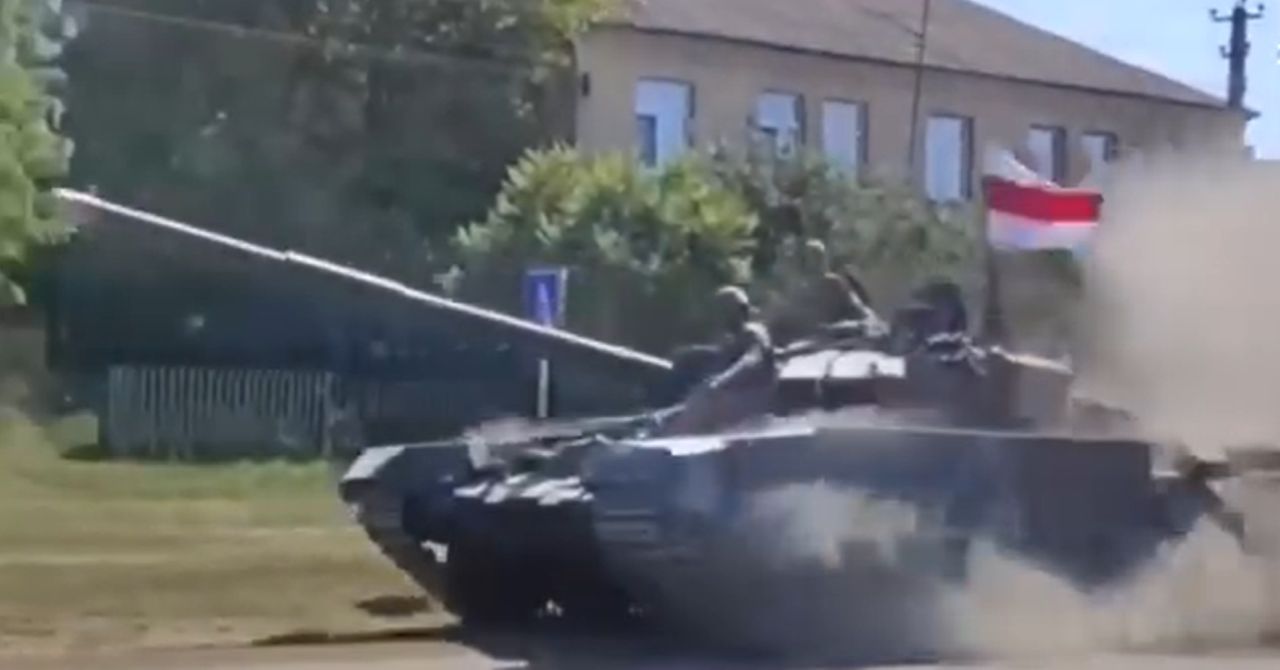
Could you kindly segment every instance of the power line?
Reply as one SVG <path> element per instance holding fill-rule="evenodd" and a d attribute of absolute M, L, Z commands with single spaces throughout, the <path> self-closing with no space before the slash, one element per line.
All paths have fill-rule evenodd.
<path fill-rule="evenodd" d="M 221 21 L 194 18 L 104 4 L 87 0 L 81 0 L 78 4 L 91 12 L 199 31 L 221 34 L 241 39 L 255 39 L 319 50 L 340 47 L 349 55 L 371 59 L 423 65 L 450 65 L 461 64 L 506 73 L 516 70 L 531 70 L 532 64 L 527 56 L 496 53 L 492 56 L 480 57 L 468 56 L 444 51 L 419 48 L 407 49 L 392 49 L 343 41 L 331 42 L 315 37 L 294 32 L 249 26 Z"/>
<path fill-rule="evenodd" d="M 920 22 L 920 28 L 918 37 L 913 89 L 907 162 L 908 173 L 907 178 L 913 180 L 917 179 L 916 174 L 920 108 L 925 70 L 932 0 L 924 0 Z"/>

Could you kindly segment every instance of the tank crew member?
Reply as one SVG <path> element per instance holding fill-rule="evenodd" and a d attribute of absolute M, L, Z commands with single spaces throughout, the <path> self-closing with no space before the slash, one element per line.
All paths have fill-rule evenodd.
<path fill-rule="evenodd" d="M 880 322 L 866 302 L 865 289 L 860 282 L 853 281 L 832 270 L 826 246 L 821 240 L 811 239 L 806 242 L 802 250 L 801 262 L 802 278 L 791 294 L 777 326 L 782 341 L 789 343 L 816 338 L 838 337 L 845 332 L 876 332 L 874 326 Z"/>
<path fill-rule="evenodd" d="M 709 388 L 715 389 L 734 384 L 740 379 L 748 379 L 772 370 L 773 360 L 773 348 L 770 334 L 766 326 L 756 319 L 756 311 L 745 291 L 735 286 L 724 286 L 715 293 L 715 310 L 723 332 L 719 349 L 721 368 L 708 384 Z"/>
<path fill-rule="evenodd" d="M 666 414 L 655 429 L 655 435 L 672 434 L 691 434 L 720 429 L 753 417 L 766 415 L 770 407 L 777 373 L 773 347 L 768 329 L 755 318 L 755 311 L 746 293 L 738 287 L 726 286 L 717 291 L 714 298 L 714 307 L 722 332 L 715 354 L 716 362 L 712 376 L 693 391 L 683 405 Z"/>
<path fill-rule="evenodd" d="M 905 353 L 922 348 L 944 359 L 963 359 L 969 353 L 972 344 L 968 334 L 968 318 L 962 291 L 955 283 L 945 280 L 933 280 L 914 292 L 909 303 L 898 312 L 894 329 L 897 348 Z"/>

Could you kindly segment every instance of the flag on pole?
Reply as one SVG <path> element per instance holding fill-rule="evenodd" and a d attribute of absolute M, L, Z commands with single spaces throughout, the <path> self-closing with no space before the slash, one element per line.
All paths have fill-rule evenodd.
<path fill-rule="evenodd" d="M 987 232 L 989 244 L 996 249 L 1010 251 L 1029 251 L 1062 249 L 1078 251 L 1092 239 L 1100 219 L 1102 196 L 1097 190 L 1080 188 L 1074 189 L 1064 188 L 1042 178 L 1020 163 L 1009 151 L 996 149 L 989 152 L 984 183 L 988 218 Z"/>

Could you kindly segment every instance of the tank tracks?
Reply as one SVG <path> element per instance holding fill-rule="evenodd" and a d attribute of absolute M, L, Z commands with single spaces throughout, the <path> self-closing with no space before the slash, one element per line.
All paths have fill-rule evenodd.
<path fill-rule="evenodd" d="M 627 607 L 619 588 L 602 580 L 594 552 L 583 552 L 584 538 L 564 535 L 549 544 L 577 548 L 549 558 L 544 551 L 528 555 L 509 555 L 481 534 L 454 527 L 446 554 L 419 540 L 409 525 L 409 502 L 401 492 L 366 480 L 343 491 L 352 516 L 379 551 L 414 583 L 453 614 L 467 622 L 479 624 L 507 624 L 538 618 L 550 611 L 561 617 L 581 622 L 600 618 L 615 619 Z M 544 487 L 555 482 L 543 482 L 543 491 L 494 491 L 485 486 L 479 494 L 463 495 L 457 502 L 512 531 L 521 527 L 586 529 L 582 522 L 569 519 L 586 511 L 573 486 Z"/>
<path fill-rule="evenodd" d="M 445 595 L 444 564 L 433 552 L 412 536 L 405 524 L 406 517 L 405 513 L 406 501 L 399 493 L 387 490 L 374 483 L 364 482 L 355 491 L 347 491 L 347 502 L 355 520 L 382 554 L 421 588 L 432 596 L 441 597 Z"/>

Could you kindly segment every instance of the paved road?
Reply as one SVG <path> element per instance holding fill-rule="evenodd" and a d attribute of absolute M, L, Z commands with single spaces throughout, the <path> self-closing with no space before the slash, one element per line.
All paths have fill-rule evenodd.
<path fill-rule="evenodd" d="M 725 660 L 647 648 L 645 643 L 609 644 L 582 642 L 512 640 L 483 645 L 485 649 L 446 640 L 431 640 L 418 642 L 319 647 L 189 651 L 36 661 L 0 660 L 0 666 L 6 670 L 68 670 L 90 668 L 97 670 L 514 670 L 520 668 L 530 670 L 808 670 L 804 667 Z M 1208 656 L 1144 655 L 1134 656 L 1113 655 L 1079 656 L 949 665 L 945 664 L 874 666 L 858 670 L 932 670 L 946 668 L 984 670 L 1272 670 L 1280 666 L 1280 654 L 1259 652 Z"/>

